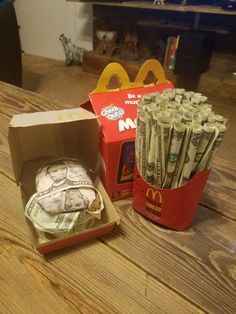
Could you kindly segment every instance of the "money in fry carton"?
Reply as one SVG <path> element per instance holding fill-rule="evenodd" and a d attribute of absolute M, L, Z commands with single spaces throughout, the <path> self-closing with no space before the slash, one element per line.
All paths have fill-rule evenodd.
<path fill-rule="evenodd" d="M 182 89 L 166 89 L 161 93 L 155 93 L 143 96 L 138 106 L 136 142 L 136 161 L 133 197 L 133 208 L 149 219 L 175 230 L 184 230 L 191 225 L 198 204 L 209 174 L 213 158 L 224 136 L 226 129 L 226 119 L 212 111 L 212 106 L 207 103 L 207 97 L 200 94 Z"/>
<path fill-rule="evenodd" d="M 112 200 L 116 200 L 132 196 L 134 165 L 134 141 L 136 129 L 137 105 L 143 94 L 156 92 L 160 92 L 165 88 L 173 88 L 173 85 L 165 78 L 165 74 L 163 68 L 157 60 L 153 59 L 145 62 L 142 67 L 142 71 L 138 73 L 135 83 L 130 81 L 127 73 L 121 65 L 117 63 L 111 63 L 105 68 L 98 82 L 97 87 L 89 96 L 91 105 L 84 108 L 94 111 L 98 117 L 99 122 L 101 126 L 100 147 L 100 152 L 103 162 L 101 177 L 104 185 L 108 194 Z M 119 88 L 115 89 L 107 89 L 112 76 L 116 76 L 120 82 Z M 144 86 L 144 80 L 150 71 L 154 74 L 155 81 L 151 84 Z"/>

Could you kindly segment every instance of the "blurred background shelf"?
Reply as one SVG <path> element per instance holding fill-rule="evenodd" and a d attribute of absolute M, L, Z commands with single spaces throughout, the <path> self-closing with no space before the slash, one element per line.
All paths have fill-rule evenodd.
<path fill-rule="evenodd" d="M 122 2 L 114 1 L 79 1 L 92 3 L 93 9 L 94 41 L 93 43 L 94 51 L 86 52 L 83 67 L 85 71 L 100 74 L 106 65 L 111 62 L 119 62 L 124 66 L 132 79 L 134 78 L 141 64 L 146 60 L 150 58 L 157 58 L 162 64 L 164 61 L 162 56 L 154 50 L 156 43 L 165 42 L 167 48 L 167 41 L 170 36 L 181 36 L 189 32 L 194 37 L 196 33 L 210 34 L 212 38 L 212 47 L 209 61 L 203 72 L 193 76 L 190 72 L 180 75 L 176 70 L 176 74 L 170 68 L 165 68 L 167 78 L 177 86 L 194 89 L 198 89 L 207 94 L 209 93 L 213 97 L 217 94 L 227 98 L 232 105 L 236 100 L 236 78 L 234 74 L 236 70 L 236 11 L 225 11 L 221 7 L 212 5 L 179 5 L 175 4 L 153 5 L 153 1 L 126 1 Z M 118 46 L 122 41 L 122 37 L 128 29 L 137 33 L 139 54 L 141 56 L 135 61 L 123 60 L 118 53 L 110 57 L 103 54 L 99 55 L 95 50 L 98 43 L 96 36 L 96 30 L 100 29 L 104 29 L 104 25 L 109 25 L 109 29 L 117 30 L 120 35 L 118 38 Z M 185 45 L 190 52 L 196 50 L 193 37 L 193 45 Z M 202 46 L 202 52 L 199 56 L 200 59 L 204 58 L 204 49 L 209 49 L 209 45 Z M 211 92 L 208 91 L 209 83 L 211 86 Z"/>
<path fill-rule="evenodd" d="M 220 6 L 206 5 L 187 5 L 173 4 L 155 5 L 154 6 L 153 1 L 124 1 L 122 2 L 110 1 L 102 2 L 104 1 L 76 0 L 68 0 L 66 1 L 83 2 L 89 2 L 95 4 L 106 6 L 120 7 L 127 8 L 154 10 L 166 11 L 187 12 L 200 13 L 211 14 L 234 15 L 236 15 L 236 11 L 229 11 L 223 10 Z"/>

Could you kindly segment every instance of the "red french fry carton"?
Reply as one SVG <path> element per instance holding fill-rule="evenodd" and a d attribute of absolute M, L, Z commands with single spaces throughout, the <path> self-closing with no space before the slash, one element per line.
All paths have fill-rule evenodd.
<path fill-rule="evenodd" d="M 134 82 L 130 82 L 129 78 L 127 73 L 121 65 L 117 63 L 111 63 L 105 68 L 98 82 L 97 87 L 89 96 L 91 104 L 84 106 L 84 108 L 94 111 L 98 118 L 101 127 L 100 144 L 100 152 L 102 159 L 102 169 L 101 178 L 107 192 L 112 201 L 129 197 L 132 195 L 133 178 L 134 170 L 134 141 L 136 130 L 137 105 L 142 95 L 158 91 L 161 92 L 166 88 L 173 88 L 173 84 L 166 80 L 163 68 L 157 60 L 152 59 L 145 62 L 138 73 Z M 107 88 L 111 78 L 114 75 L 120 80 L 120 87 L 116 89 L 111 90 Z M 153 73 L 155 78 L 155 82 L 149 85 L 144 85 L 144 82 L 149 72 Z"/>
<path fill-rule="evenodd" d="M 138 212 L 149 219 L 162 225 L 178 231 L 182 231 L 190 227 L 203 191 L 209 175 L 210 170 L 199 172 L 194 175 L 184 186 L 172 189 L 164 189 L 156 188 L 147 183 L 140 175 L 137 166 L 135 166 L 134 175 L 133 198 L 132 207 Z"/>

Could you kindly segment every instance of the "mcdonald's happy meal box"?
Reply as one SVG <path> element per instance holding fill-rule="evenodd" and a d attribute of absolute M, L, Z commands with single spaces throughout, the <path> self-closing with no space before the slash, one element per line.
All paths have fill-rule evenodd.
<path fill-rule="evenodd" d="M 132 195 L 133 187 L 134 163 L 135 156 L 134 147 L 134 142 L 136 131 L 137 105 L 142 95 L 148 93 L 161 92 L 166 88 L 173 88 L 173 85 L 165 77 L 164 71 L 160 63 L 156 59 L 152 59 L 145 62 L 139 71 L 134 82 L 130 82 L 128 74 L 120 64 L 116 63 L 109 64 L 104 70 L 98 82 L 97 87 L 89 96 L 91 102 L 82 106 L 93 112 L 97 115 L 101 127 L 100 146 L 100 152 L 102 159 L 102 168 L 101 179 L 108 194 L 113 201 L 129 197 Z M 120 83 L 119 88 L 110 90 L 106 87 L 109 85 L 110 79 L 114 76 L 119 79 Z M 144 82 L 149 72 L 152 72 L 155 80 L 152 84 L 144 85 Z"/>

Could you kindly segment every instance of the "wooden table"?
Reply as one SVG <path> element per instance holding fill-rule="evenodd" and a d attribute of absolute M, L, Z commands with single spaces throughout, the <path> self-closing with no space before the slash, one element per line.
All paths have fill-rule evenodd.
<path fill-rule="evenodd" d="M 14 181 L 7 139 L 8 124 L 13 114 L 25 112 L 65 108 L 66 105 L 50 101 L 38 95 L 0 82 L 0 190 L 1 195 L 0 238 L 0 313 L 164 313 L 236 313 L 236 210 L 235 206 L 236 180 L 235 148 L 230 142 L 234 144 L 236 124 L 231 124 L 222 149 L 216 159 L 196 216 L 192 227 L 184 232 L 175 232 L 159 226 L 145 219 L 131 208 L 131 200 L 125 200 L 114 203 L 121 218 L 121 223 L 112 234 L 100 239 L 93 240 L 69 249 L 52 254 L 45 259 L 34 251 L 31 245 L 21 202 L 20 192 Z M 221 109 L 235 122 L 236 108 L 222 105 Z"/>

